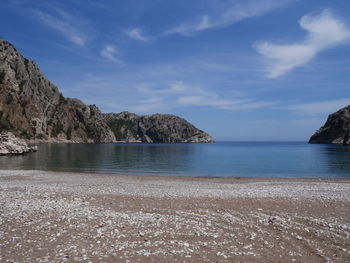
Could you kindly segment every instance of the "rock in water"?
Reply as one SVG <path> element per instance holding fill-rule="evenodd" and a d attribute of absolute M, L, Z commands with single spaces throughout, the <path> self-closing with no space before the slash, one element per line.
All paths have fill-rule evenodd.
<path fill-rule="evenodd" d="M 350 105 L 330 115 L 329 116 L 325 124 L 317 131 L 310 137 L 309 143 L 330 144 L 335 144 L 350 145 Z"/>
<path fill-rule="evenodd" d="M 15 137 L 15 135 L 10 132 L 3 132 L 1 133 L 0 134 L 0 155 L 9 155 L 11 154 L 16 155 L 37 151 L 37 147 L 35 146 L 28 146 L 26 142 L 22 139 Z"/>
<path fill-rule="evenodd" d="M 164 114 L 157 114 L 141 116 L 127 112 L 123 112 L 119 113 L 114 113 L 104 114 L 104 118 L 114 133 L 118 141 L 131 142 L 162 143 L 173 143 L 186 142 L 205 143 L 214 142 L 213 138 L 203 131 L 198 129 L 193 125 L 181 118 L 174 115 Z"/>

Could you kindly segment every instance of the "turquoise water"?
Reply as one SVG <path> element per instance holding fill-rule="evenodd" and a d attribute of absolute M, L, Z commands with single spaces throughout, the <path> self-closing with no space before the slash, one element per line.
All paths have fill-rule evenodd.
<path fill-rule="evenodd" d="M 33 169 L 59 171 L 76 171 L 109 173 L 156 175 L 168 175 L 222 177 L 350 177 L 350 147 L 325 145 L 311 145 L 304 142 L 220 142 L 212 144 L 41 144 L 37 153 L 33 153 L 22 156 L 0 156 L 0 169 Z"/>

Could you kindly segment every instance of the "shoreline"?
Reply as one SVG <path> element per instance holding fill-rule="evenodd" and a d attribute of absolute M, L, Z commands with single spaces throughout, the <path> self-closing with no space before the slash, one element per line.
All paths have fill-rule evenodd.
<path fill-rule="evenodd" d="M 350 235 L 350 180 L 282 178 L 208 178 L 149 176 L 54 172 L 27 170 L 0 170 L 0 261 L 41 262 L 189 262 L 228 262 L 237 261 L 261 262 L 261 257 L 267 262 L 319 262 L 330 261 L 339 262 L 350 261 L 349 239 Z"/>
<path fill-rule="evenodd" d="M 73 174 L 103 176 L 112 176 L 127 177 L 129 176 L 134 178 L 139 177 L 143 178 L 144 177 L 152 179 L 164 179 L 169 178 L 181 180 L 181 179 L 188 180 L 196 179 L 201 180 L 214 180 L 216 179 L 226 181 L 237 180 L 241 180 L 252 181 L 250 180 L 259 181 L 297 181 L 316 181 L 314 182 L 323 181 L 328 181 L 330 182 L 335 181 L 339 181 L 350 182 L 350 177 L 305 177 L 287 177 L 285 176 L 281 177 L 277 177 L 269 176 L 271 177 L 259 176 L 210 176 L 200 175 L 196 176 L 192 175 L 182 175 L 178 174 L 172 175 L 162 175 L 142 173 L 139 174 L 135 173 L 117 173 L 102 171 L 104 172 L 92 171 L 77 171 L 69 170 L 65 171 L 61 170 L 53 170 L 31 169 L 18 169 L 0 168 L 0 172 L 12 171 L 37 172 L 45 173 L 68 174 Z"/>
<path fill-rule="evenodd" d="M 192 177 L 168 176 L 149 176 L 137 175 L 109 174 L 70 172 L 61 172 L 34 170 L 0 170 L 0 179 L 5 177 L 11 181 L 12 177 L 15 181 L 25 180 L 18 187 L 26 186 L 27 178 L 32 178 L 32 180 L 44 183 L 38 186 L 48 186 L 53 182 L 57 182 L 59 186 L 57 190 L 61 192 L 70 192 L 79 191 L 82 193 L 94 194 L 95 193 L 104 194 L 134 196 L 143 196 L 160 198 L 167 197 L 185 197 L 192 198 L 201 197 L 230 199 L 231 198 L 250 198 L 254 197 L 259 198 L 292 198 L 296 199 L 309 198 L 323 198 L 324 191 L 328 194 L 327 198 L 338 200 L 343 200 L 350 201 L 350 179 L 317 179 L 295 178 L 224 178 Z M 81 188 L 71 188 L 70 184 L 77 184 L 80 186 L 81 181 L 85 183 Z M 86 187 L 86 183 L 91 183 L 95 188 Z M 34 189 L 38 185 L 32 185 Z"/>

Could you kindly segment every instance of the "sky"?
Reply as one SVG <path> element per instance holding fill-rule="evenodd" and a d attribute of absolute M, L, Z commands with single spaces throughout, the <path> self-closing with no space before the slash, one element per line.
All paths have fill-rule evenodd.
<path fill-rule="evenodd" d="M 88 104 L 95 104 L 104 112 L 130 111 L 140 114 L 163 113 L 174 114 L 186 119 L 218 140 L 253 141 L 306 141 L 326 121 L 328 114 L 350 104 L 350 0 L 142 0 L 2 0 L 0 11 L 0 36 L 9 41 L 26 57 L 35 61 L 43 73 L 68 97 L 78 98 Z"/>

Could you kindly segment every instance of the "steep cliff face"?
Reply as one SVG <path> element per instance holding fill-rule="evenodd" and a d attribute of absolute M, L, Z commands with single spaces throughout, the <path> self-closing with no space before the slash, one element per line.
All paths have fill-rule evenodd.
<path fill-rule="evenodd" d="M 52 83 L 46 79 L 34 62 L 25 58 L 8 42 L 0 38 L 0 130 L 9 130 L 13 132 L 17 135 L 29 139 L 37 139 L 49 141 L 97 142 L 110 142 L 115 140 L 114 135 L 103 119 L 100 111 L 95 105 L 88 106 L 76 99 L 66 99 Z"/>
<path fill-rule="evenodd" d="M 330 115 L 329 116 L 325 124 L 317 131 L 310 137 L 309 143 L 332 144 L 337 144 L 350 145 L 350 105 Z"/>
<path fill-rule="evenodd" d="M 198 129 L 193 125 L 181 118 L 174 115 L 162 114 L 139 116 L 133 113 L 125 112 L 115 113 L 104 114 L 104 117 L 107 123 L 114 133 L 118 141 L 132 142 L 163 143 L 190 142 L 203 143 L 214 142 L 213 138 L 206 133 Z"/>

